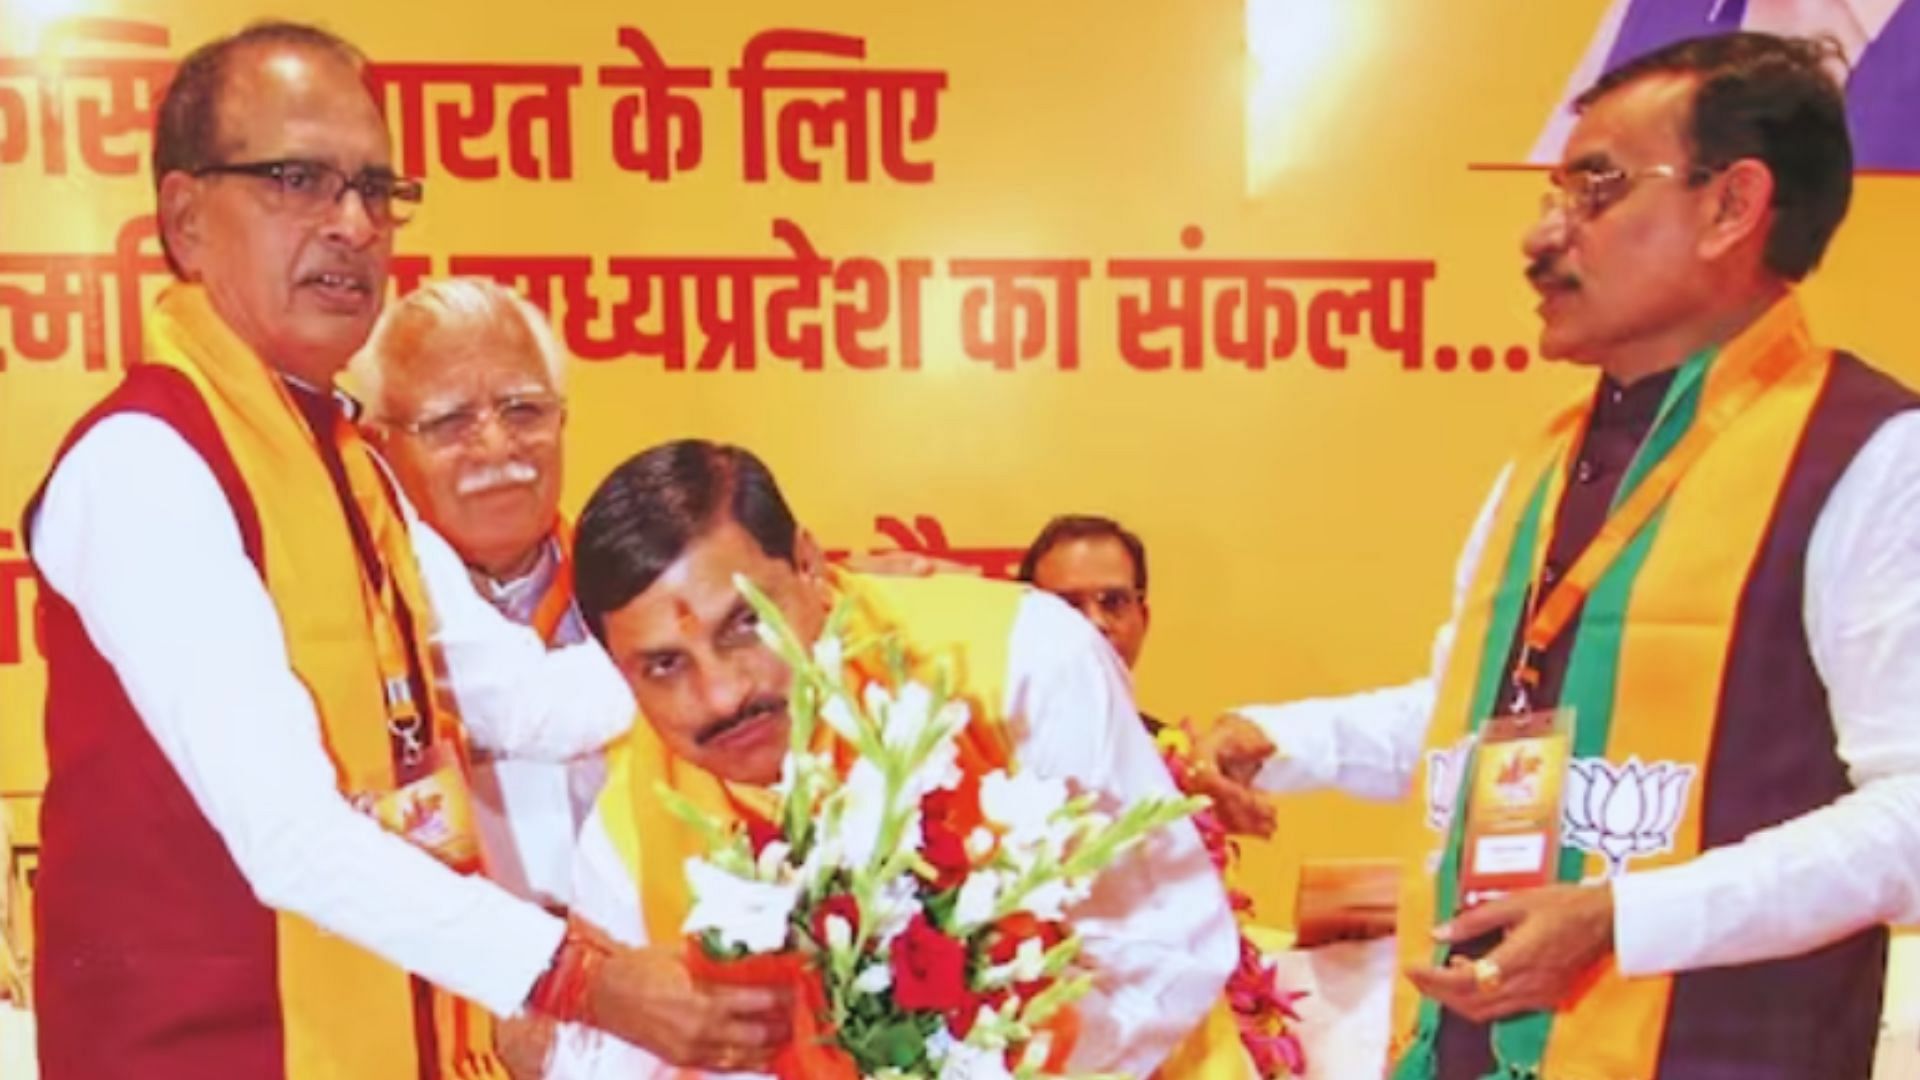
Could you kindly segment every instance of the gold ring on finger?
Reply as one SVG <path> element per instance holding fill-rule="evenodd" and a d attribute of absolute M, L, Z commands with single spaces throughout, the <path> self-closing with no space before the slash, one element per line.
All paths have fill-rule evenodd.
<path fill-rule="evenodd" d="M 1504 975 L 1498 963 L 1492 959 L 1483 957 L 1474 961 L 1471 969 L 1476 988 L 1483 992 L 1491 992 L 1498 989 Z"/>

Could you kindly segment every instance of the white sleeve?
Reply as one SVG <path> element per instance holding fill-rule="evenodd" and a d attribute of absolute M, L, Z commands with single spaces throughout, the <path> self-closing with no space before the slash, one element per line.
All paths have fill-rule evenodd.
<path fill-rule="evenodd" d="M 410 537 L 436 619 L 435 640 L 446 660 L 462 719 L 475 745 L 517 757 L 560 762 L 597 750 L 629 728 L 637 710 L 628 685 L 599 644 L 594 640 L 550 650 L 534 631 L 508 618 L 478 594 L 455 550 L 407 507 Z"/>
<path fill-rule="evenodd" d="M 1192 824 L 1183 821 L 1158 833 L 1099 877 L 1091 897 L 1070 912 L 1097 983 L 1079 1007 L 1083 1030 L 1069 1063 L 1071 1072 L 1121 1072 L 1147 1077 L 1219 1000 L 1226 980 L 1238 959 L 1238 931 L 1219 878 Z M 1100 791 L 1108 809 L 1149 798 L 1180 795 L 1141 721 L 1121 661 L 1088 622 L 1055 597 L 1034 590 L 1023 600 L 1011 640 L 1007 715 L 1019 718 L 1013 733 L 1021 766 L 1040 776 L 1072 779 L 1084 790 Z"/>
<path fill-rule="evenodd" d="M 244 549 L 232 510 L 203 459 L 166 424 L 143 415 L 106 418 L 79 441 L 53 474 L 33 528 L 32 555 L 48 586 L 74 607 L 92 643 L 112 666 L 144 723 L 262 904 L 293 912 L 417 974 L 503 1014 L 515 1011 L 559 944 L 563 923 L 479 878 L 459 875 L 350 808 L 339 793 L 311 697 L 290 666 L 277 610 Z"/>
<path fill-rule="evenodd" d="M 637 883 L 616 851 L 597 807 L 583 826 L 573 862 L 574 914 L 599 927 L 620 943 L 636 947 L 648 944 Z M 598 1029 L 575 1024 L 562 1024 L 557 1031 L 547 1070 L 549 1080 L 694 1080 L 706 1077 L 729 1077 L 750 1080 L 750 1074 L 714 1074 L 673 1066 L 643 1049 Z"/>
<path fill-rule="evenodd" d="M 1456 565 L 1451 616 L 1436 633 L 1431 649 L 1429 676 L 1400 686 L 1337 697 L 1302 700 L 1280 705 L 1251 705 L 1231 710 L 1257 724 L 1278 749 L 1255 778 L 1255 786 L 1271 792 L 1293 792 L 1330 787 L 1361 798 L 1392 801 L 1406 796 L 1433 711 L 1438 685 L 1449 661 L 1456 626 L 1490 536 L 1496 511 L 1511 479 L 1511 465 L 1500 473 L 1477 515 Z"/>
<path fill-rule="evenodd" d="M 637 884 L 626 871 L 605 829 L 600 810 L 596 807 L 582 826 L 572 859 L 572 914 L 597 927 L 622 944 L 637 946 L 646 944 Z M 617 1077 L 652 1078 L 674 1075 L 670 1068 L 648 1053 L 599 1029 L 569 1023 L 560 1025 L 556 1035 L 547 1074 L 553 1080 L 613 1080 Z"/>
<path fill-rule="evenodd" d="M 1804 953 L 1869 926 L 1920 920 L 1920 412 L 1908 412 L 1883 425 L 1851 463 L 1816 521 L 1807 556 L 1804 619 L 1814 662 L 1826 687 L 1840 754 L 1856 789 L 1829 804 L 1673 867 L 1624 875 L 1614 881 L 1616 951 L 1623 974 L 1638 975 L 1747 963 Z"/>

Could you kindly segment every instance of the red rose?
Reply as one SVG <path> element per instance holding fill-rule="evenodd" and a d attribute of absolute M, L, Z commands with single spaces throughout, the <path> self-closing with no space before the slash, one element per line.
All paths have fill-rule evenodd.
<path fill-rule="evenodd" d="M 923 824 L 923 839 L 920 854 L 936 872 L 932 883 L 938 891 L 956 888 L 963 883 L 971 866 L 962 837 L 943 821 L 928 819 Z"/>
<path fill-rule="evenodd" d="M 998 921 L 994 926 L 994 936 L 989 946 L 987 956 L 991 963 L 1001 965 L 1013 962 L 1022 941 L 1032 938 L 1039 939 L 1043 949 L 1050 949 L 1066 938 L 1066 933 L 1062 923 L 1043 921 L 1028 912 L 1017 911 Z"/>
<path fill-rule="evenodd" d="M 837 915 L 845 919 L 851 932 L 857 936 L 860 926 L 860 913 L 858 903 L 849 894 L 834 894 L 822 900 L 813 913 L 811 926 L 815 940 L 824 945 L 828 940 L 827 921 L 829 917 Z"/>
<path fill-rule="evenodd" d="M 947 1028 L 954 1039 L 964 1041 L 976 1023 L 982 999 L 970 993 L 961 1005 L 946 1011 L 945 1020 Z"/>
<path fill-rule="evenodd" d="M 925 795 L 921 803 L 922 819 L 941 822 L 957 835 L 964 837 L 986 823 L 979 804 L 980 781 L 977 776 L 967 775 L 952 789 L 937 789 Z"/>
<path fill-rule="evenodd" d="M 1029 1001 L 1038 996 L 1053 985 L 1053 979 L 1044 976 L 1038 979 L 1013 984 L 1013 992 L 1023 1001 Z"/>
<path fill-rule="evenodd" d="M 752 851 L 756 860 L 771 843 L 785 839 L 778 826 L 756 814 L 747 814 L 745 818 L 746 829 Z"/>
<path fill-rule="evenodd" d="M 890 960 L 896 1002 L 904 1009 L 945 1012 L 963 1007 L 971 997 L 966 982 L 967 954 L 964 945 L 935 928 L 923 914 L 915 914 L 905 930 L 891 943 Z"/>

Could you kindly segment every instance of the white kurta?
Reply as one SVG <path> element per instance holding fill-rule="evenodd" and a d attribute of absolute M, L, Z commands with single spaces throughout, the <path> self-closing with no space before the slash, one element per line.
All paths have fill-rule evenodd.
<path fill-rule="evenodd" d="M 1756 962 L 1805 952 L 1874 924 L 1920 922 L 1920 412 L 1908 412 L 1884 423 L 1848 466 L 1816 520 L 1805 561 L 1804 623 L 1812 658 L 1828 693 L 1838 750 L 1856 790 L 1823 807 L 1666 869 L 1624 873 L 1614 880 L 1616 954 L 1624 974 L 1645 975 Z M 1395 688 L 1356 695 L 1236 709 L 1262 727 L 1281 750 L 1256 781 L 1270 791 L 1300 791 L 1328 785 L 1373 800 L 1406 798 L 1454 635 L 1451 621 L 1436 635 L 1431 677 Z M 1503 472 L 1478 517 L 1459 560 L 1455 584 L 1455 617 L 1490 539 L 1493 512 L 1508 479 Z"/>
<path fill-rule="evenodd" d="M 296 913 L 404 968 L 502 1014 L 517 1011 L 562 938 L 563 922 L 478 877 L 461 876 L 353 809 L 340 794 L 310 693 L 290 666 L 281 621 L 260 575 L 245 553 L 232 509 L 205 461 L 170 426 L 146 415 L 107 417 L 79 440 L 53 474 L 31 533 L 32 556 L 48 585 L 74 606 L 91 640 L 117 674 L 142 721 L 262 903 Z M 415 551 L 436 619 L 435 642 L 443 652 L 472 742 L 516 755 L 563 762 L 625 732 L 635 711 L 630 690 L 597 644 L 550 651 L 531 630 L 510 622 L 478 595 L 453 550 L 407 509 Z"/>

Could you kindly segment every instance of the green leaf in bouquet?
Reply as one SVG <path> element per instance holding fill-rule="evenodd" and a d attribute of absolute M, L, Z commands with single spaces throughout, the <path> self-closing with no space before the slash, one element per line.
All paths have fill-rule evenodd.
<path fill-rule="evenodd" d="M 842 1030 L 841 1044 L 860 1066 L 864 1074 L 890 1067 L 907 1071 L 926 1061 L 927 1042 L 943 1021 L 939 1016 L 902 1014 L 896 1010 L 884 1018 L 880 1018 L 856 1031 Z"/>
<path fill-rule="evenodd" d="M 1061 977 L 1050 986 L 1026 1002 L 1020 1013 L 1019 1021 L 1030 1028 L 1035 1028 L 1047 1022 L 1062 1009 L 1083 997 L 1091 990 L 1094 980 L 1091 974 L 1079 973 Z"/>
<path fill-rule="evenodd" d="M 909 678 L 908 658 L 904 644 L 896 634 L 885 635 L 882 646 L 884 663 L 888 676 L 889 685 L 896 686 L 904 684 Z"/>
<path fill-rule="evenodd" d="M 929 920 L 943 930 L 951 930 L 954 912 L 958 904 L 959 891 L 956 887 L 923 894 L 922 906 Z"/>
<path fill-rule="evenodd" d="M 1070 798 L 1049 816 L 1050 821 L 1076 821 L 1084 818 L 1095 810 L 1099 796 L 1094 792 L 1084 792 Z"/>
<path fill-rule="evenodd" d="M 671 812 L 698 832 L 708 853 L 708 861 L 729 872 L 747 878 L 755 878 L 756 870 L 749 842 L 731 824 L 720 821 L 662 782 L 656 781 L 654 785 L 655 794 Z"/>
<path fill-rule="evenodd" d="M 1083 839 L 1067 857 L 1062 868 L 1066 876 L 1076 878 L 1093 875 L 1111 864 L 1124 850 L 1156 830 L 1192 815 L 1206 805 L 1204 798 L 1185 797 L 1174 799 L 1147 799 L 1131 805 L 1109 826 Z"/>
<path fill-rule="evenodd" d="M 1058 979 L 1078 957 L 1082 944 L 1081 936 L 1073 932 L 1045 952 L 1042 963 L 1046 977 Z"/>
<path fill-rule="evenodd" d="M 1020 909 L 1031 894 L 1041 887 L 1067 877 L 1060 863 L 1047 853 L 1042 852 L 1035 855 L 1029 865 L 1019 872 L 999 896 L 994 908 L 993 920 L 997 921 Z"/>
<path fill-rule="evenodd" d="M 748 955 L 748 951 L 744 945 L 727 943 L 722 937 L 718 929 L 709 929 L 699 933 L 697 937 L 703 952 L 710 959 L 721 961 L 729 961 L 743 959 Z"/>
<path fill-rule="evenodd" d="M 751 607 L 759 621 L 759 632 L 761 637 L 789 667 L 797 671 L 801 668 L 813 668 L 808 646 L 799 639 L 778 608 L 754 583 L 743 574 L 735 573 L 732 580 L 736 589 Z"/>

